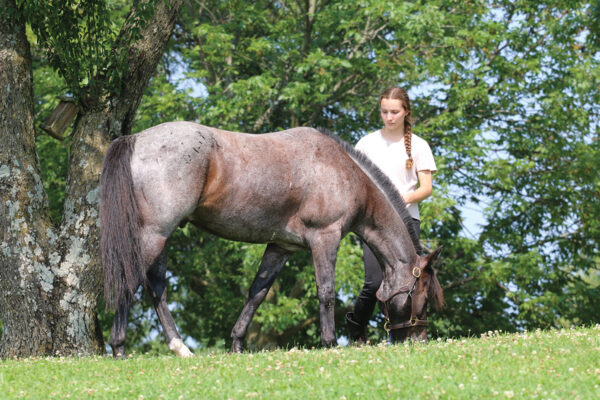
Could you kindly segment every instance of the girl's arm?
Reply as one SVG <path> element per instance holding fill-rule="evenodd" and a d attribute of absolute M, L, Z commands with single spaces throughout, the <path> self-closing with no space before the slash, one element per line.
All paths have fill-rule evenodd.
<path fill-rule="evenodd" d="M 419 187 L 415 191 L 403 194 L 403 198 L 406 203 L 418 203 L 430 196 L 432 192 L 432 174 L 430 170 L 417 171 L 417 175 L 419 183 Z"/>

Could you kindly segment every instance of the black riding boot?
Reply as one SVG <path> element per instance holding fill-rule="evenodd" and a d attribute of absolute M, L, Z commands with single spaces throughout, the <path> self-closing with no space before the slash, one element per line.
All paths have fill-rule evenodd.
<path fill-rule="evenodd" d="M 354 315 L 351 311 L 345 315 L 347 328 L 349 333 L 349 337 L 350 343 L 362 344 L 366 343 L 367 339 L 366 325 L 362 325 L 354 320 Z"/>

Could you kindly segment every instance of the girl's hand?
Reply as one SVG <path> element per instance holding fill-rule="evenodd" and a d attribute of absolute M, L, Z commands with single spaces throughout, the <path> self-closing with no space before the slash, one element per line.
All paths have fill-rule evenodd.
<path fill-rule="evenodd" d="M 418 182 L 419 180 L 419 186 L 415 191 L 406 193 L 402 195 L 405 203 L 418 203 L 430 196 L 432 192 L 432 174 L 430 170 L 423 170 L 417 172 Z"/>

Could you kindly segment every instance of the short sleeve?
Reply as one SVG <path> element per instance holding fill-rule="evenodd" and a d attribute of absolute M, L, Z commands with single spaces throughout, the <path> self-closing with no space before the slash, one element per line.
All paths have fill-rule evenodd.
<path fill-rule="evenodd" d="M 415 143 L 418 147 L 413 155 L 415 163 L 416 171 L 420 171 L 429 170 L 432 172 L 438 171 L 436 165 L 432 152 L 428 144 L 425 140 L 418 138 L 421 140 L 415 141 L 418 143 Z"/>

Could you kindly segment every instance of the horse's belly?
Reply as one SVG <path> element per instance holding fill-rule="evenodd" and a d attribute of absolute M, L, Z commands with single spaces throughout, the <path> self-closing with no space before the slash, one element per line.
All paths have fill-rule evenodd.
<path fill-rule="evenodd" d="M 231 240 L 255 243 L 277 243 L 288 248 L 305 248 L 306 244 L 301 234 L 291 229 L 288 223 L 284 220 L 268 214 L 262 209 L 250 213 L 246 211 L 242 213 L 229 212 L 225 214 L 199 208 L 190 218 L 192 223 L 205 230 L 220 237 Z"/>

